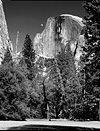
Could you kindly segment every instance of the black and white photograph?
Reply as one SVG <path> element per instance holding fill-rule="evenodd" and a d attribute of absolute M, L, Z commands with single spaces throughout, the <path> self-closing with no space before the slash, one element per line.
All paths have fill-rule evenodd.
<path fill-rule="evenodd" d="M 0 130 L 22 130 L 45 131 L 72 131 L 70 130 L 79 131 L 100 131 L 100 0 L 77 0 L 53 1 L 45 0 L 41 1 L 31 0 L 0 0 Z"/>

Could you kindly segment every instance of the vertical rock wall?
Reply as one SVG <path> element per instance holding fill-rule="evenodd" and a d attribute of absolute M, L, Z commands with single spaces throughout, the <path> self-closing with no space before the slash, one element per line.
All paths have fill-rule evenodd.
<path fill-rule="evenodd" d="M 5 51 L 7 47 L 8 46 L 11 52 L 13 51 L 13 47 L 11 41 L 10 41 L 8 32 L 7 25 L 4 12 L 3 8 L 2 1 L 0 0 L 0 64 L 4 56 Z"/>
<path fill-rule="evenodd" d="M 47 19 L 47 22 L 45 28 L 41 34 L 39 32 L 34 39 L 34 48 L 39 56 L 41 56 L 47 58 L 54 58 L 54 57 L 61 49 L 62 48 L 67 48 L 67 44 L 69 43 L 70 45 L 70 49 L 74 57 L 76 66 L 77 67 L 79 59 L 80 59 L 81 51 L 81 45 L 85 44 L 84 43 L 84 35 L 81 35 L 81 32 L 83 28 L 82 18 L 80 18 L 80 17 L 67 14 L 66 14 L 55 17 L 51 17 Z"/>
<path fill-rule="evenodd" d="M 41 34 L 39 33 L 37 33 L 35 38 L 34 39 L 34 48 L 36 51 L 36 52 L 38 55 L 43 57 L 43 56 L 47 58 L 53 58 L 54 57 L 55 47 L 55 26 L 54 28 L 55 24 L 55 19 L 53 18 L 48 18 L 45 28 Z"/>

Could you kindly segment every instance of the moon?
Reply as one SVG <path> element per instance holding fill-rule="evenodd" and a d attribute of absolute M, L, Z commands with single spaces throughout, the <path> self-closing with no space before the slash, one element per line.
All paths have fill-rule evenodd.
<path fill-rule="evenodd" d="M 43 26 L 43 24 L 40 25 Z"/>

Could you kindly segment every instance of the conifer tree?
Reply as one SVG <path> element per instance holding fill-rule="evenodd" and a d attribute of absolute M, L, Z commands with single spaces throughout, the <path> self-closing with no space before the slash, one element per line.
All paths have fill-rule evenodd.
<path fill-rule="evenodd" d="M 84 18 L 84 23 L 86 27 L 85 30 L 85 46 L 83 48 L 83 52 L 84 50 L 82 61 L 86 63 L 85 64 L 83 70 L 84 68 L 85 78 L 85 88 L 88 93 L 92 95 L 96 94 L 96 97 L 100 97 L 100 90 L 99 92 L 100 85 L 99 83 L 100 79 L 100 21 L 99 23 L 100 19 L 100 0 L 93 0 L 91 1 L 89 0 L 84 2 L 83 7 L 85 8 L 86 12 L 86 16 Z"/>
<path fill-rule="evenodd" d="M 33 49 L 33 45 L 32 40 L 31 40 L 29 35 L 27 34 L 25 38 L 24 44 L 22 50 L 22 54 L 24 59 L 27 66 L 28 72 L 29 70 L 28 79 L 31 80 L 32 80 L 34 76 L 34 69 L 32 68 L 34 68 L 35 54 L 35 50 Z"/>
<path fill-rule="evenodd" d="M 85 44 L 83 48 L 83 53 L 81 59 L 82 63 L 84 63 L 83 69 L 81 71 L 84 75 L 83 74 L 85 81 L 83 89 L 84 102 L 85 104 L 84 109 L 85 109 L 87 105 L 89 107 L 88 110 L 86 108 L 86 112 L 88 112 L 88 115 L 86 117 L 88 116 L 88 119 L 91 119 L 96 120 L 98 116 L 98 114 L 97 110 L 93 111 L 94 105 L 96 105 L 96 98 L 100 98 L 100 83 L 99 85 L 100 77 L 100 21 L 99 23 L 100 19 L 100 0 L 86 0 L 88 1 L 84 1 L 83 6 L 84 7 L 86 12 L 86 16 L 84 17 L 83 22 L 85 25 L 85 35 L 84 33 L 85 39 Z M 93 116 L 94 112 L 96 114 Z M 91 112 L 92 110 L 92 114 Z"/>

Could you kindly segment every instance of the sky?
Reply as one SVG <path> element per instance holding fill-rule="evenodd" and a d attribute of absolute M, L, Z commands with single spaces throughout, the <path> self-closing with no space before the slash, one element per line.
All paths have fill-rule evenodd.
<path fill-rule="evenodd" d="M 37 1 L 31 0 L 21 1 L 2 0 L 4 10 L 7 23 L 8 30 L 10 39 L 11 39 L 14 49 L 15 52 L 15 46 L 17 33 L 19 30 L 18 52 L 19 51 L 21 51 L 22 47 L 23 46 L 26 35 L 29 34 L 32 41 L 33 41 L 36 34 L 37 33 L 41 33 L 45 27 L 46 21 L 49 17 L 58 16 L 62 14 L 69 14 L 81 17 L 83 18 L 85 15 L 85 11 L 83 7 L 82 6 L 83 1 L 47 1 Z M 43 24 L 43 26 L 40 25 Z"/>

